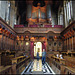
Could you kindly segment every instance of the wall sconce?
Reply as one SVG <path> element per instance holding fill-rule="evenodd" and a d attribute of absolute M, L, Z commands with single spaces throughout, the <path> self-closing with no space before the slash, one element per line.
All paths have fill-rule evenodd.
<path fill-rule="evenodd" d="M 26 46 L 29 45 L 28 41 L 27 43 L 26 41 Z"/>
<path fill-rule="evenodd" d="M 57 36 L 54 36 L 54 39 L 57 39 Z"/>

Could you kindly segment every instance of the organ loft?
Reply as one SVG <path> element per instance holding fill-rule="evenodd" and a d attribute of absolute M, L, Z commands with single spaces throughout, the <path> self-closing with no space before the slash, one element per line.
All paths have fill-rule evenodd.
<path fill-rule="evenodd" d="M 75 1 L 71 0 L 64 0 L 60 1 L 56 0 L 57 1 L 49 0 L 24 0 L 26 1 L 16 0 L 12 1 L 6 0 L 8 1 L 0 1 L 0 74 L 4 74 L 2 75 L 9 74 L 22 74 L 20 75 L 28 74 L 32 74 L 30 75 L 37 74 L 42 74 L 40 75 L 49 74 L 65 74 L 63 75 L 70 74 L 75 74 L 75 10 Z"/>

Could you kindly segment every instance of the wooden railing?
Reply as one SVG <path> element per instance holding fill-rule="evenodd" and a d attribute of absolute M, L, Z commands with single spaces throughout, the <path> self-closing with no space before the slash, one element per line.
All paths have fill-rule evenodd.
<path fill-rule="evenodd" d="M 73 57 L 71 56 L 75 57 L 75 52 L 70 52 L 66 51 L 68 52 L 61 52 L 63 56 L 68 56 Z"/>
<path fill-rule="evenodd" d="M 18 57 L 12 59 L 12 65 L 14 63 L 18 63 L 26 58 L 26 56 L 22 56 Z"/>
<path fill-rule="evenodd" d="M 54 56 L 50 57 L 55 61 L 59 63 L 60 64 L 66 65 L 65 64 L 65 59 L 62 59 L 58 57 Z"/>
<path fill-rule="evenodd" d="M 23 60 L 16 64 L 16 73 L 19 74 L 22 72 L 29 63 L 30 61 L 30 57 L 28 57 L 24 59 Z"/>
<path fill-rule="evenodd" d="M 7 66 L 5 67 L 0 70 L 0 74 L 6 75 L 4 74 L 8 75 L 6 74 L 12 74 L 12 67 L 11 66 Z"/>

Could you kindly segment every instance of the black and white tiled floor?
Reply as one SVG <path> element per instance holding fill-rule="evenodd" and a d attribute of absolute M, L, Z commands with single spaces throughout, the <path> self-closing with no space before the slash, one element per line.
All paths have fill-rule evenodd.
<path fill-rule="evenodd" d="M 41 58 L 38 62 L 35 58 L 34 61 L 29 63 L 29 64 L 21 74 L 21 75 L 26 74 L 52 74 L 50 75 L 55 74 L 51 68 L 48 64 L 47 61 L 43 66 L 42 63 Z"/>

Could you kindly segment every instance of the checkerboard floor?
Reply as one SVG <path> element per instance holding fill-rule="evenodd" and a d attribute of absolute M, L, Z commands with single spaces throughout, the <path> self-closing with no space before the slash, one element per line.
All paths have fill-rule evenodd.
<path fill-rule="evenodd" d="M 28 65 L 21 74 L 21 75 L 24 74 L 52 74 L 50 75 L 55 74 L 51 68 L 48 64 L 47 61 L 43 66 L 41 58 L 38 62 L 35 58 L 34 61 L 30 62 Z"/>

